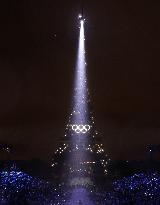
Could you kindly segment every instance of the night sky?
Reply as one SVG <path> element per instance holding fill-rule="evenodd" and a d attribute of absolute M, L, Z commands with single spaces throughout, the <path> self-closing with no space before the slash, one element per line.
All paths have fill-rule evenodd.
<path fill-rule="evenodd" d="M 60 138 L 64 135 L 65 125 L 68 121 L 69 107 L 71 103 L 71 99 L 79 31 L 77 17 L 81 10 L 80 1 L 48 0 L 6 0 L 0 2 L 0 143 L 7 143 L 12 145 L 12 159 L 26 159 L 37 158 L 50 160 Z M 155 1 L 146 1 L 140 0 L 128 1 L 111 0 L 91 1 L 87 0 L 85 4 L 85 13 L 87 21 L 85 26 L 88 73 L 90 91 L 97 128 L 104 141 L 105 149 L 111 159 L 142 159 L 146 157 L 146 147 L 151 144 L 160 144 L 160 46 L 160 4 Z"/>

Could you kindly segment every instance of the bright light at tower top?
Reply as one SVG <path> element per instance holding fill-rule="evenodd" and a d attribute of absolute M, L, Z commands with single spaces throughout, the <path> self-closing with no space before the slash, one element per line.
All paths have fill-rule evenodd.
<path fill-rule="evenodd" d="M 78 18 L 80 21 L 80 23 L 84 23 L 85 19 L 83 15 L 81 14 L 79 14 Z"/>
<path fill-rule="evenodd" d="M 80 20 L 82 17 L 82 15 L 80 13 L 78 17 Z"/>

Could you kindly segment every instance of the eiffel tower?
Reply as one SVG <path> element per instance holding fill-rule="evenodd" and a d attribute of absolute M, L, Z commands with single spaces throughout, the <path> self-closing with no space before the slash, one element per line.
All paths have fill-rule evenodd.
<path fill-rule="evenodd" d="M 78 51 L 77 62 L 75 74 L 75 79 L 73 93 L 73 98 L 72 103 L 71 110 L 68 122 L 66 126 L 65 136 L 60 139 L 59 143 L 60 145 L 55 152 L 52 161 L 53 173 L 56 178 L 60 182 L 66 183 L 72 186 L 76 185 L 83 186 L 92 186 L 103 180 L 107 174 L 107 164 L 108 158 L 104 151 L 104 150 L 101 138 L 98 133 L 95 126 L 93 113 L 91 107 L 90 96 L 87 83 L 85 51 L 84 21 L 84 20 L 80 20 L 80 31 Z"/>

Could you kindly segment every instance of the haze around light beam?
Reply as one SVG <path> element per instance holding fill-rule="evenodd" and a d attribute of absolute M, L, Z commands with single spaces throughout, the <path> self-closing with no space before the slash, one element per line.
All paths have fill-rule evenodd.
<path fill-rule="evenodd" d="M 76 68 L 76 73 L 74 87 L 74 99 L 73 106 L 74 112 L 78 113 L 73 120 L 73 123 L 77 123 L 85 125 L 87 121 L 88 108 L 87 107 L 87 85 L 86 70 L 85 51 L 85 43 L 84 26 L 84 22 L 82 19 L 80 22 L 80 32 L 79 39 L 78 52 Z"/>
<path fill-rule="evenodd" d="M 72 115 L 73 115 L 71 127 L 74 132 L 71 139 L 72 141 L 73 147 L 75 147 L 75 151 L 70 155 L 72 155 L 70 159 L 74 165 L 73 167 L 77 170 L 76 174 L 72 175 L 71 178 L 71 184 L 75 181 L 79 183 L 79 185 L 83 186 L 84 180 L 85 182 L 87 178 L 83 171 L 83 164 L 86 160 L 86 150 L 84 145 L 87 143 L 88 139 L 88 133 L 91 127 L 88 123 L 88 116 L 89 118 L 88 111 L 88 89 L 87 82 L 86 69 L 85 48 L 84 22 L 84 20 L 80 20 L 80 31 L 78 49 L 78 53 L 75 73 L 74 92 L 73 106 L 73 110 Z M 88 197 L 89 194 L 87 189 L 85 188 L 75 188 L 72 192 L 72 196 L 70 201 L 69 203 L 70 205 L 75 204 L 85 204 L 92 205 L 92 203 Z M 92 183 L 90 179 L 88 181 Z"/>

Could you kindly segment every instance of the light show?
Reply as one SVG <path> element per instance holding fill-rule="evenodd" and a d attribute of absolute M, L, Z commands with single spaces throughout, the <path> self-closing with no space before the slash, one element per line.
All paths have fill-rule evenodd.
<path fill-rule="evenodd" d="M 79 37 L 78 44 L 77 59 L 75 69 L 74 81 L 73 88 L 73 94 L 71 106 L 71 113 L 69 117 L 69 121 L 66 126 L 65 137 L 61 140 L 62 144 L 55 152 L 55 156 L 53 157 L 53 161 L 52 166 L 54 170 L 57 170 L 57 174 L 61 168 L 64 171 L 63 175 L 64 177 L 63 181 L 68 181 L 68 184 L 73 184 L 78 181 L 78 183 L 89 180 L 92 185 L 97 182 L 96 177 L 100 176 L 100 174 L 102 179 L 107 173 L 107 162 L 108 158 L 104 151 L 103 144 L 99 142 L 100 137 L 95 127 L 93 113 L 90 107 L 90 96 L 88 87 L 87 76 L 87 66 L 85 54 L 85 22 L 82 16 L 79 20 L 80 27 L 79 30 Z M 99 173 L 99 176 L 97 174 L 95 175 L 96 169 Z M 60 161 L 61 156 L 61 163 Z"/>
<path fill-rule="evenodd" d="M 159 84 L 160 68 L 159 52 L 160 48 L 159 10 L 160 4 L 153 1 L 108 1 L 104 0 L 98 1 L 81 1 L 22 0 L 20 1 L 0 1 L 1 16 L 0 49 L 0 180 L 0 205 L 160 205 L 160 105 Z"/>
<path fill-rule="evenodd" d="M 77 194 L 76 193 L 77 197 L 75 198 L 75 191 L 73 191 L 69 204 L 73 204 L 75 203 L 75 199 L 80 201 L 85 200 L 85 202 L 87 201 L 88 205 L 92 204 L 88 198 L 88 190 L 84 187 L 88 186 L 93 185 L 93 183 L 90 176 L 89 175 L 85 173 L 85 169 L 87 172 L 86 165 L 82 163 L 85 162 L 89 157 L 85 151 L 84 152 L 84 148 L 88 141 L 88 130 L 89 132 L 91 126 L 87 125 L 88 121 L 89 114 L 88 111 L 88 105 L 87 82 L 86 71 L 85 48 L 85 44 L 84 25 L 84 21 L 81 16 L 80 21 L 80 30 L 78 50 L 77 62 L 75 74 L 76 74 L 75 79 L 73 105 L 73 110 L 72 114 L 71 121 L 72 122 L 71 127 L 74 132 L 71 138 L 71 142 L 75 147 L 76 145 L 76 151 L 71 152 L 69 156 L 69 160 L 71 164 L 72 168 L 71 169 L 72 171 L 69 176 L 69 184 L 73 187 L 79 186 L 84 188 L 79 189 L 75 189 Z M 76 135 L 79 134 L 79 136 Z"/>
<path fill-rule="evenodd" d="M 85 22 L 81 15 L 79 18 L 80 25 L 77 58 L 75 70 L 71 111 L 68 124 L 66 126 L 66 130 L 64 138 L 62 140 L 62 145 L 56 150 L 52 165 L 55 176 L 59 174 L 60 170 L 63 170 L 61 177 L 62 182 L 68 186 L 73 189 L 70 200 L 68 205 L 74 204 L 78 201 L 86 203 L 87 200 L 88 205 L 93 204 L 88 197 L 90 192 L 90 188 L 94 188 L 99 180 L 104 180 L 107 173 L 107 164 L 108 158 L 104 151 L 103 144 L 99 142 L 100 137 L 95 127 L 94 119 L 90 104 L 90 95 L 88 87 L 87 74 L 87 66 L 85 54 Z M 76 192 L 76 197 L 74 196 Z"/>

